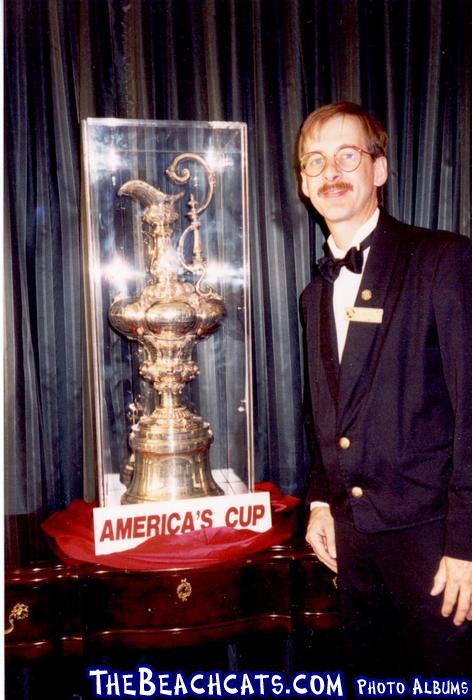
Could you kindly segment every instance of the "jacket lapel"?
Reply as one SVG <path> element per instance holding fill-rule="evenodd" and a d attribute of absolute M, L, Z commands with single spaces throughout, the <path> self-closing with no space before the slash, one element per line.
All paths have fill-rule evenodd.
<path fill-rule="evenodd" d="M 321 276 L 317 276 L 309 285 L 302 296 L 302 311 L 304 320 L 306 336 L 305 355 L 310 381 L 314 381 L 318 387 L 326 386 L 335 407 L 337 402 L 339 365 L 334 317 L 332 309 L 332 285 L 323 280 Z M 319 395 L 319 390 L 312 387 L 314 391 L 313 399 L 324 401 L 327 393 L 323 392 L 323 399 Z"/>
<path fill-rule="evenodd" d="M 333 307 L 333 284 L 329 283 L 324 278 L 321 283 L 320 308 L 319 314 L 320 322 L 320 353 L 329 389 L 334 405 L 337 406 L 338 398 L 339 366 L 339 358 L 337 338 Z"/>
<path fill-rule="evenodd" d="M 409 257 L 401 243 L 402 238 L 395 230 L 394 221 L 382 210 L 367 261 L 355 306 L 365 308 L 383 309 L 382 323 L 350 321 L 339 374 L 338 416 L 343 428 L 349 420 L 348 415 L 361 401 L 369 381 L 369 377 L 375 370 L 384 335 L 389 325 L 395 306 L 395 302 L 401 287 Z"/>

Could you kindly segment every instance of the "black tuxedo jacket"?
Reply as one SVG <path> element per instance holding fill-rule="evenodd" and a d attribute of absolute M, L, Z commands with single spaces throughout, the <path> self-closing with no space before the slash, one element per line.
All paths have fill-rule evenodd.
<path fill-rule="evenodd" d="M 472 241 L 461 235 L 406 226 L 381 210 L 355 306 L 383 309 L 382 323 L 350 321 L 342 362 L 339 366 L 332 303 L 332 286 L 317 274 L 301 295 L 301 306 L 312 422 L 316 447 L 307 499 L 329 501 L 334 517 L 350 517 L 361 532 L 379 532 L 447 518 L 446 555 L 472 560 Z"/>

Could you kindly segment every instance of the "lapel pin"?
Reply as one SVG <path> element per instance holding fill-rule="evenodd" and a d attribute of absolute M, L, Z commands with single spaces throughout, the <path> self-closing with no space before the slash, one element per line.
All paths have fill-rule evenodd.
<path fill-rule="evenodd" d="M 371 300 L 373 295 L 372 296 L 372 291 L 369 289 L 365 289 L 361 292 L 361 296 L 362 300 L 367 301 Z"/>

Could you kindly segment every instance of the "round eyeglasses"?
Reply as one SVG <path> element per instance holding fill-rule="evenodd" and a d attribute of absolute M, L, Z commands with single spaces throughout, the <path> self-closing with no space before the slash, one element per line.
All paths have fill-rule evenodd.
<path fill-rule="evenodd" d="M 351 172 L 357 169 L 360 165 L 363 154 L 372 156 L 369 152 L 355 146 L 343 146 L 338 148 L 334 155 L 334 161 L 338 168 L 345 172 Z M 309 152 L 303 155 L 300 161 L 300 166 L 303 173 L 310 177 L 315 177 L 321 174 L 325 168 L 327 163 L 327 156 L 320 152 L 319 151 Z"/>

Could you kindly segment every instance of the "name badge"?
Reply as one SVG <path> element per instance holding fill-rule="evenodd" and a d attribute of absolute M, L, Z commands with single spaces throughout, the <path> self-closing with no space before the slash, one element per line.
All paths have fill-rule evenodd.
<path fill-rule="evenodd" d="M 383 317 L 383 308 L 361 307 L 348 307 L 345 311 L 345 319 L 350 321 L 368 323 L 374 323 L 381 324 Z"/>

